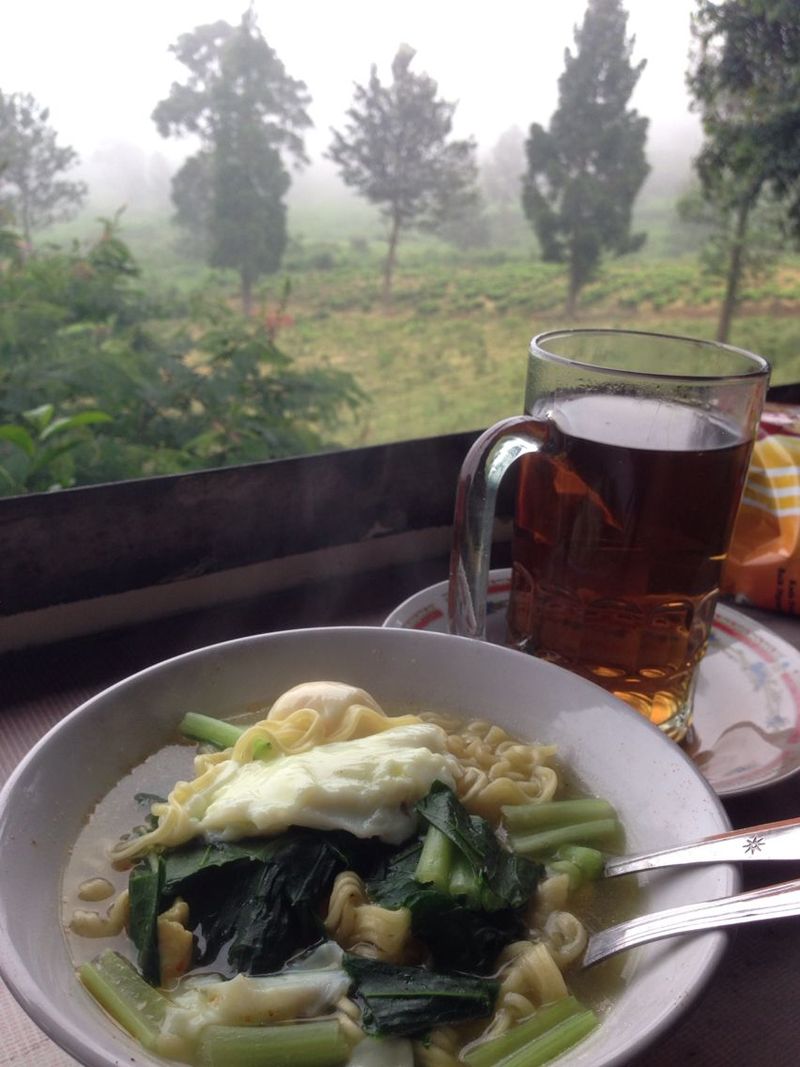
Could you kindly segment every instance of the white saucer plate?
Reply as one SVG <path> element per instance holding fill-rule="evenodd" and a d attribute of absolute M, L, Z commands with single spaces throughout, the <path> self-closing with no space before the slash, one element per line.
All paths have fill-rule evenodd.
<path fill-rule="evenodd" d="M 719 797 L 750 793 L 780 781 L 800 771 L 800 652 L 760 623 L 723 603 L 717 607 L 709 648 L 700 668 L 695 698 L 694 724 L 683 746 Z M 394 609 L 384 622 L 383 626 L 447 632 L 447 582 L 442 582 L 417 592 Z M 491 571 L 487 600 L 487 640 L 502 645 L 505 631 L 505 615 L 510 587 L 509 569 Z"/>

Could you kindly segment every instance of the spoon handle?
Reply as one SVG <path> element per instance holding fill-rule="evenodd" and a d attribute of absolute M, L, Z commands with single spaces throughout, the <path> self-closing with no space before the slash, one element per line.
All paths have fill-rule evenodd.
<path fill-rule="evenodd" d="M 800 860 L 800 819 L 795 818 L 751 827 L 713 836 L 691 844 L 633 856 L 611 857 L 605 861 L 603 875 L 607 877 L 671 866 L 717 862 L 735 862 L 757 860 Z"/>
<path fill-rule="evenodd" d="M 771 919 L 800 914 L 800 878 L 737 895 L 665 910 L 624 922 L 592 935 L 589 939 L 583 960 L 583 966 L 588 967 L 612 955 L 635 946 L 670 936 Z"/>

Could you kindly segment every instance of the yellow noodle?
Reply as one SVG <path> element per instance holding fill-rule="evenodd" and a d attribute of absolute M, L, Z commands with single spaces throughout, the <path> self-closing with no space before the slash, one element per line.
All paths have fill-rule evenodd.
<path fill-rule="evenodd" d="M 178 896 L 168 909 L 157 916 L 157 928 L 158 950 L 160 973 L 160 985 L 164 987 L 170 985 L 188 971 L 191 963 L 194 939 L 189 927 L 189 906 Z"/>
<path fill-rule="evenodd" d="M 550 800 L 554 796 L 558 787 L 558 776 L 551 767 L 536 767 L 530 780 L 517 780 L 507 777 L 491 778 L 488 773 L 476 767 L 467 766 L 456 784 L 456 792 L 463 804 L 471 813 L 479 815 L 496 824 L 500 821 L 501 809 L 504 805 L 512 805 Z"/>
<path fill-rule="evenodd" d="M 548 917 L 544 926 L 544 940 L 552 956 L 559 968 L 563 971 L 581 957 L 586 947 L 588 936 L 585 927 L 575 915 L 566 911 L 554 911 Z"/>
<path fill-rule="evenodd" d="M 447 736 L 448 751 L 458 759 L 464 770 L 457 787 L 459 797 L 470 812 L 484 817 L 494 823 L 499 822 L 503 805 L 539 802 L 552 799 L 559 785 L 557 772 L 546 763 L 555 753 L 555 747 L 532 744 L 524 744 L 512 738 L 502 727 L 480 720 L 473 720 L 461 729 L 451 729 Z"/>
<path fill-rule="evenodd" d="M 130 909 L 128 889 L 119 894 L 104 915 L 88 909 L 76 909 L 69 923 L 69 927 L 72 932 L 80 936 L 92 938 L 112 937 L 121 933 L 128 923 Z"/>
<path fill-rule="evenodd" d="M 414 1060 L 416 1067 L 460 1067 L 462 1062 L 458 1056 L 462 1041 L 456 1030 L 451 1027 L 437 1027 L 431 1031 L 426 1041 L 415 1041 L 413 1045 L 414 1053 Z"/>
<path fill-rule="evenodd" d="M 391 910 L 369 903 L 364 885 L 358 875 L 350 870 L 339 874 L 334 882 L 325 923 L 326 932 L 346 950 L 352 950 L 359 954 L 389 962 L 399 963 L 404 960 L 410 937 L 411 916 L 409 910 L 405 908 Z"/>
<path fill-rule="evenodd" d="M 349 998 L 345 996 L 337 1002 L 335 1014 L 345 1039 L 352 1048 L 360 1042 L 365 1036 L 361 1024 L 361 1012 L 357 1005 Z"/>
<path fill-rule="evenodd" d="M 349 947 L 356 927 L 356 910 L 368 901 L 364 885 L 360 877 L 354 871 L 343 871 L 336 877 L 331 894 L 325 924 L 326 932 L 343 947 Z"/>
<path fill-rule="evenodd" d="M 560 999 L 569 994 L 560 970 L 545 943 L 523 941 L 513 943 L 505 948 L 500 958 L 501 962 L 507 964 L 505 971 L 501 973 L 501 983 L 494 1016 L 483 1036 L 494 1037 L 505 1032 L 532 1013 L 541 1005 Z"/>
<path fill-rule="evenodd" d="M 529 920 L 531 926 L 540 930 L 545 924 L 548 916 L 552 913 L 564 909 L 568 899 L 570 882 L 567 873 L 555 873 L 548 876 L 539 883 L 536 894 L 531 900 Z"/>

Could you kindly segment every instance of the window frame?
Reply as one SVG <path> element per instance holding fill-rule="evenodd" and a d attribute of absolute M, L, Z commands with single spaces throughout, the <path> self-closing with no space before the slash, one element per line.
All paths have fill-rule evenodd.
<path fill-rule="evenodd" d="M 393 565 L 439 561 L 441 578 L 446 576 L 458 471 L 477 431 L 208 470 L 7 498 L 0 503 L 0 652 L 41 644 L 320 582 L 348 574 L 375 572 Z M 504 485 L 498 509 L 498 541 L 510 540 L 511 488 Z"/>

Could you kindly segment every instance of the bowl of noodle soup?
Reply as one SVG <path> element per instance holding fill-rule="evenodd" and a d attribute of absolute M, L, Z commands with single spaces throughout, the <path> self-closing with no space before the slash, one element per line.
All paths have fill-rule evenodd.
<path fill-rule="evenodd" d="M 369 748 L 369 760 L 386 760 L 380 745 L 402 732 L 424 751 L 412 768 L 418 797 L 442 780 L 474 819 L 496 826 L 508 804 L 546 802 L 553 794 L 602 798 L 612 805 L 624 830 L 626 852 L 665 848 L 730 829 L 719 800 L 680 749 L 636 713 L 591 684 L 543 661 L 507 649 L 446 635 L 395 629 L 344 627 L 280 632 L 244 638 L 194 651 L 148 668 L 97 695 L 61 721 L 25 758 L 0 795 L 0 973 L 23 1008 L 58 1045 L 87 1067 L 132 1063 L 156 1067 L 176 1059 L 149 1051 L 108 1017 L 75 973 L 104 947 L 73 922 L 80 886 L 109 879 L 117 895 L 128 872 L 110 873 L 109 850 L 122 868 L 153 848 L 187 848 L 203 833 L 224 840 L 232 817 L 238 820 L 240 838 L 291 831 L 294 826 L 375 835 L 399 848 L 416 816 L 408 797 L 389 804 L 404 768 L 375 793 L 375 773 L 364 773 L 342 823 L 309 791 L 270 806 L 270 822 L 225 784 L 226 766 L 258 764 L 264 744 L 301 760 L 316 752 L 338 764 L 347 744 Z M 583 973 L 571 959 L 557 961 L 569 992 L 594 1005 L 600 1024 L 556 1062 L 573 1067 L 608 1067 L 625 1062 L 663 1034 L 699 995 L 721 958 L 727 935 L 714 932 L 653 943 Z M 598 882 L 579 924 L 603 926 L 629 915 L 727 895 L 739 889 L 738 869 L 723 863 Z M 326 892 L 320 915 L 331 940 L 352 953 L 400 964 L 418 963 L 412 941 L 365 893 L 365 880 L 341 868 Z M 485 1023 L 502 1031 L 522 1001 L 545 1003 L 553 996 L 525 938 L 509 938 L 495 968 L 496 998 Z M 177 744 L 179 723 L 187 711 L 244 724 L 239 752 L 201 757 L 207 761 L 191 769 L 195 749 Z M 281 703 L 284 694 L 321 679 L 350 689 L 344 713 L 313 715 L 314 697 Z M 396 1062 L 432 1067 L 460 1062 L 438 1027 L 429 1043 L 404 1041 Z M 138 838 L 119 839 L 135 824 L 135 793 L 167 794 L 180 778 L 189 784 L 180 804 L 171 792 Z M 562 932 L 548 943 L 550 963 L 571 936 Z M 541 927 L 551 911 L 569 912 L 563 901 L 547 904 Z M 107 920 L 106 903 L 81 906 Z M 108 935 L 114 948 L 126 941 L 119 928 Z M 276 798 L 285 795 L 277 777 L 270 787 Z"/>

